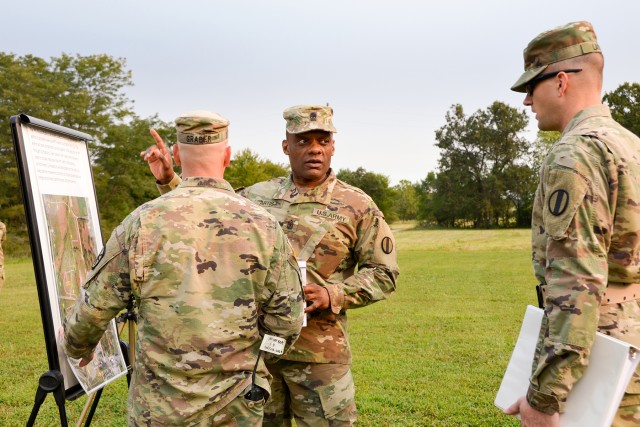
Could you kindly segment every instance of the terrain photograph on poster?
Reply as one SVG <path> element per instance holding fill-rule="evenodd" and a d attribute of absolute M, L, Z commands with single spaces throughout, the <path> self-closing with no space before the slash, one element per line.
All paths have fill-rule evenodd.
<path fill-rule="evenodd" d="M 91 224 L 88 199 L 81 197 L 43 194 L 42 198 L 46 217 L 53 266 L 60 311 L 60 318 L 63 319 L 81 293 L 82 284 L 97 256 L 95 234 L 91 229 Z M 79 360 L 68 358 L 74 373 L 87 393 L 126 372 L 126 366 L 120 354 L 117 333 L 113 324 L 107 330 L 95 350 L 96 356 L 92 362 L 82 368 L 78 366 Z"/>

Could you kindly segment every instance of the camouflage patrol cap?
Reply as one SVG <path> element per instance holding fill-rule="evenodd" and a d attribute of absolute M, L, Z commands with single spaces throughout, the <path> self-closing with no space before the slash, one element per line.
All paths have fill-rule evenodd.
<path fill-rule="evenodd" d="M 175 125 L 177 133 L 177 142 L 185 144 L 191 144 L 195 145 L 206 144 L 215 144 L 227 140 L 229 121 L 216 113 L 202 110 L 197 110 L 181 114 L 175 120 Z"/>
<path fill-rule="evenodd" d="M 332 107 L 319 105 L 301 105 L 288 108 L 284 111 L 283 116 L 286 121 L 286 129 L 289 134 L 297 134 L 315 130 L 321 130 L 334 133 L 337 132 L 332 122 L 332 117 L 333 111 Z"/>
<path fill-rule="evenodd" d="M 542 33 L 532 40 L 524 50 L 524 67 L 525 71 L 511 88 L 512 91 L 526 93 L 526 84 L 535 77 L 544 71 L 550 64 L 572 58 L 596 52 L 602 52 L 597 42 L 597 38 L 591 23 L 584 21 L 580 21 L 567 24 Z"/>

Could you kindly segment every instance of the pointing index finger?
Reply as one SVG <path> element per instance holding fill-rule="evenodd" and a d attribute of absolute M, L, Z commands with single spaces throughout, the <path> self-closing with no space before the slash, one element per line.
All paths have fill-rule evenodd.
<path fill-rule="evenodd" d="M 165 145 L 162 139 L 155 129 L 151 128 L 150 127 L 150 132 L 156 143 L 159 149 L 163 152 L 167 150 Z"/>

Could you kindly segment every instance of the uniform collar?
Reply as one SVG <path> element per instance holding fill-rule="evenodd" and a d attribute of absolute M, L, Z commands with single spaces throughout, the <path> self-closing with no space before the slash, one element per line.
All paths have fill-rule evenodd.
<path fill-rule="evenodd" d="M 184 178 L 178 187 L 197 187 L 216 188 L 229 191 L 234 192 L 234 191 L 230 184 L 226 180 L 217 178 L 207 177 L 187 177 L 189 178 Z"/>
<path fill-rule="evenodd" d="M 330 171 L 328 177 L 319 185 L 302 193 L 300 193 L 294 184 L 291 175 L 285 180 L 274 197 L 274 199 L 278 199 L 285 200 L 291 203 L 297 203 L 314 202 L 326 205 L 330 204 L 332 191 L 337 181 L 337 179 L 332 169 Z"/>
<path fill-rule="evenodd" d="M 585 120 L 596 117 L 602 117 L 611 118 L 610 109 L 605 105 L 595 105 L 582 110 L 575 115 L 570 121 L 564 129 L 563 134 L 567 133 L 578 126 L 582 122 Z"/>

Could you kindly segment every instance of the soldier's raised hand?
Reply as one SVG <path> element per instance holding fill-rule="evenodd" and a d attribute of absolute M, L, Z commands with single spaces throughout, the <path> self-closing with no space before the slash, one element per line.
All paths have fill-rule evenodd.
<path fill-rule="evenodd" d="M 147 162 L 154 177 L 162 184 L 168 183 L 174 178 L 173 161 L 170 152 L 164 143 L 162 139 L 155 129 L 151 128 L 150 132 L 156 143 L 140 153 L 140 156 Z"/>

